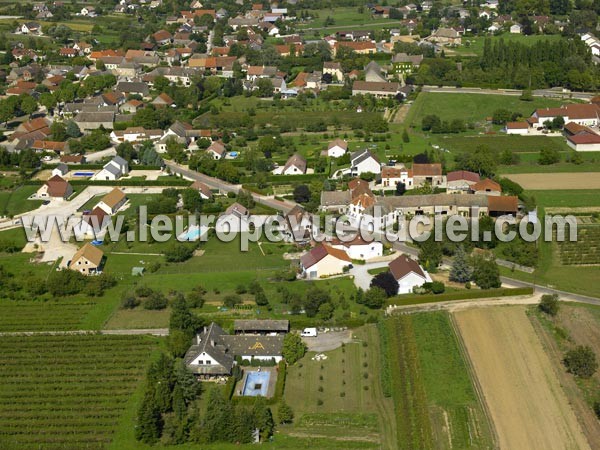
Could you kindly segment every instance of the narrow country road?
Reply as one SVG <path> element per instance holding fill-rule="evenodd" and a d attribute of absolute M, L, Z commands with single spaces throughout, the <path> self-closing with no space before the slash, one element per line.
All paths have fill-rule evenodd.
<path fill-rule="evenodd" d="M 187 179 L 201 182 L 214 189 L 218 189 L 224 192 L 232 192 L 237 194 L 242 189 L 240 185 L 235 185 L 224 181 L 220 179 L 203 174 L 176 163 L 168 161 L 165 161 L 166 164 L 173 173 L 178 174 Z M 258 203 L 285 213 L 292 209 L 296 204 L 291 201 L 281 201 L 269 196 L 265 196 L 254 193 L 252 193 L 254 200 Z"/>

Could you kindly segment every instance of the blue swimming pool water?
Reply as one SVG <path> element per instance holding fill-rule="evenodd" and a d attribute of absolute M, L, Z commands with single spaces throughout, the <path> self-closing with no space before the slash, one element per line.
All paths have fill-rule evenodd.
<path fill-rule="evenodd" d="M 266 397 L 267 395 L 268 388 L 270 376 L 270 372 L 263 372 L 253 371 L 251 372 L 247 372 L 246 379 L 243 390 L 242 395 L 247 396 L 261 396 Z"/>
<path fill-rule="evenodd" d="M 199 239 L 205 232 L 207 228 L 202 228 L 198 226 L 193 226 L 189 228 L 177 238 L 181 241 L 195 241 Z"/>
<path fill-rule="evenodd" d="M 86 177 L 90 177 L 94 175 L 94 172 L 76 172 L 72 175 L 77 176 Z"/>

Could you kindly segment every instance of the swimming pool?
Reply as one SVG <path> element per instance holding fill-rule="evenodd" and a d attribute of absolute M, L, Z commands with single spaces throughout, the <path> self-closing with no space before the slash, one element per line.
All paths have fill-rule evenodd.
<path fill-rule="evenodd" d="M 207 227 L 191 226 L 183 233 L 178 236 L 178 241 L 196 241 L 207 231 Z"/>
<path fill-rule="evenodd" d="M 83 177 L 90 177 L 94 175 L 94 172 L 76 172 L 72 175 L 76 176 Z"/>
<path fill-rule="evenodd" d="M 246 373 L 246 379 L 242 393 L 243 396 L 261 396 L 266 397 L 268 389 L 270 377 L 270 372 L 266 371 L 252 371 Z"/>

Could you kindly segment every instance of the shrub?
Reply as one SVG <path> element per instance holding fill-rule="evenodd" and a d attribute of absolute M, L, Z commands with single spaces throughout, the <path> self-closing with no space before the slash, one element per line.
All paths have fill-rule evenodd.
<path fill-rule="evenodd" d="M 324 402 L 323 401 L 322 399 L 318 399 L 317 401 L 317 405 L 320 406 L 322 406 Z"/>
<path fill-rule="evenodd" d="M 581 378 L 589 378 L 594 374 L 598 367 L 598 363 L 596 359 L 596 356 L 593 351 L 589 346 L 584 346 L 580 345 L 565 354 L 564 363 L 568 371 L 574 375 Z"/>
<path fill-rule="evenodd" d="M 242 300 L 240 296 L 236 294 L 232 294 L 225 296 L 225 297 L 223 301 L 224 305 L 225 306 L 231 308 L 232 308 L 238 305 L 242 304 Z"/>
<path fill-rule="evenodd" d="M 557 294 L 544 294 L 542 297 L 540 302 L 538 306 L 541 311 L 547 314 L 552 316 L 556 316 L 558 312 L 559 308 L 559 300 Z"/>
<path fill-rule="evenodd" d="M 164 294 L 160 292 L 155 291 L 143 301 L 143 305 L 144 309 L 151 310 L 161 310 L 166 308 L 168 301 Z"/>
<path fill-rule="evenodd" d="M 140 305 L 141 301 L 133 295 L 125 295 L 123 299 L 122 300 L 121 305 L 122 309 L 133 309 Z"/>
<path fill-rule="evenodd" d="M 165 250 L 165 258 L 167 262 L 182 262 L 187 260 L 192 257 L 195 248 L 185 244 L 178 244 L 174 243 Z"/>

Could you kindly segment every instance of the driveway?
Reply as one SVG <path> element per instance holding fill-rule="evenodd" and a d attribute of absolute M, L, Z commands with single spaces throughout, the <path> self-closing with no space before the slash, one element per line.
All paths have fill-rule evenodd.
<path fill-rule="evenodd" d="M 317 337 L 302 337 L 303 340 L 307 346 L 309 351 L 318 352 L 324 352 L 333 350 L 339 347 L 344 343 L 349 343 L 353 341 L 351 330 L 339 331 L 319 332 Z"/>

